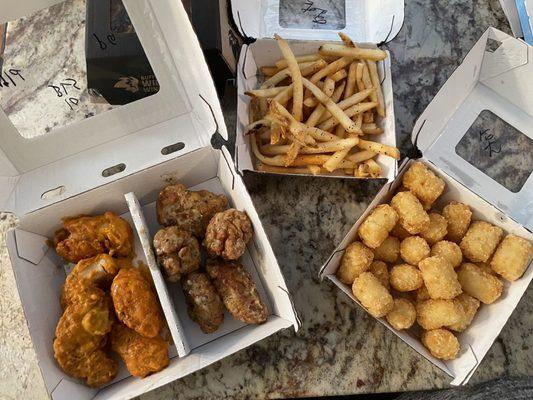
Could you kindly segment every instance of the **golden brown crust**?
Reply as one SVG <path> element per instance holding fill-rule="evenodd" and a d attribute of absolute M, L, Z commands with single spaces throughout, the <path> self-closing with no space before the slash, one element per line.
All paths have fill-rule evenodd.
<path fill-rule="evenodd" d="M 476 262 L 486 262 L 490 259 L 499 243 L 503 234 L 503 230 L 500 228 L 484 221 L 473 221 L 461 242 L 460 245 L 463 255 L 471 261 Z"/>
<path fill-rule="evenodd" d="M 442 209 L 442 214 L 446 219 L 448 224 L 447 229 L 447 234 L 446 238 L 452 242 L 459 243 L 467 232 L 471 222 L 472 213 L 468 205 L 458 202 L 452 201 Z"/>
<path fill-rule="evenodd" d="M 339 280 L 347 285 L 351 285 L 357 276 L 368 270 L 374 258 L 372 250 L 360 242 L 355 242 L 348 245 L 343 256 L 341 264 L 336 274 Z"/>
<path fill-rule="evenodd" d="M 201 260 L 200 246 L 197 239 L 189 232 L 182 230 L 175 226 L 160 229 L 156 234 L 153 242 L 156 253 L 158 264 L 163 270 L 169 282 L 178 282 L 183 274 L 187 274 L 199 269 Z"/>
<path fill-rule="evenodd" d="M 533 245 L 528 240 L 509 233 L 500 244 L 495 252 L 490 264 L 492 270 L 508 281 L 514 281 L 520 278 L 524 273 L 533 254 Z"/>
<path fill-rule="evenodd" d="M 407 299 L 401 298 L 399 299 L 394 299 L 394 304 L 393 308 L 386 316 L 387 321 L 394 329 L 398 330 L 407 329 L 411 327 L 416 320 L 416 311 L 415 307 L 412 302 Z"/>
<path fill-rule="evenodd" d="M 53 243 L 57 253 L 66 260 L 70 262 L 76 263 L 83 259 L 90 258 L 99 254 L 108 253 L 112 256 L 121 257 L 131 257 L 134 249 L 133 240 L 133 233 L 129 223 L 112 212 L 106 212 L 105 214 L 97 216 L 85 216 L 69 218 L 64 219 L 64 227 L 56 232 L 54 238 Z"/>
<path fill-rule="evenodd" d="M 398 221 L 398 214 L 389 204 L 381 204 L 376 207 L 365 219 L 360 226 L 358 230 L 359 238 L 360 236 L 362 242 L 367 246 L 374 249 L 380 246 L 387 237 Z"/>
<path fill-rule="evenodd" d="M 453 299 L 462 292 L 461 284 L 460 284 L 456 273 L 451 263 L 448 262 L 445 258 L 438 256 L 432 256 L 421 261 L 418 266 L 421 272 L 422 277 L 429 294 L 432 299 Z"/>
<path fill-rule="evenodd" d="M 411 234 L 414 235 L 419 233 L 429 228 L 430 222 L 429 216 L 420 202 L 417 197 L 410 192 L 399 192 L 391 199 L 391 205 L 397 213 L 399 218 L 399 222 L 402 227 Z"/>
<path fill-rule="evenodd" d="M 224 306 L 221 299 L 209 277 L 204 273 L 192 273 L 182 279 L 182 286 L 188 306 L 188 313 L 192 320 L 196 322 L 204 333 L 214 333 L 223 322 L 224 318 Z"/>
<path fill-rule="evenodd" d="M 421 162 L 414 162 L 403 176 L 403 185 L 411 191 L 421 202 L 426 210 L 432 207 L 432 205 L 443 192 L 445 187 L 445 184 L 443 180 L 437 176 Z"/>
<path fill-rule="evenodd" d="M 429 245 L 432 245 L 439 241 L 443 240 L 447 233 L 447 227 L 448 223 L 446 219 L 441 215 L 435 212 L 429 213 L 430 223 L 429 227 L 425 230 L 419 233 L 421 237 L 426 240 Z"/>
<path fill-rule="evenodd" d="M 159 223 L 164 226 L 177 226 L 179 229 L 187 231 L 198 237 L 203 237 L 208 224 L 211 219 L 215 214 L 224 210 L 228 207 L 228 201 L 225 195 L 216 195 L 206 190 L 194 191 L 189 191 L 183 184 L 179 183 L 164 188 L 159 194 L 156 206 L 157 216 Z"/>
<path fill-rule="evenodd" d="M 230 313 L 237 319 L 243 322 L 251 324 L 259 324 L 265 322 L 268 316 L 268 311 L 266 306 L 261 300 L 257 291 L 256 286 L 249 273 L 245 270 L 243 266 L 234 262 L 225 262 L 218 260 L 210 260 L 207 266 L 207 272 L 221 297 L 224 304 Z"/>
<path fill-rule="evenodd" d="M 160 371 L 169 365 L 168 348 L 168 343 L 159 337 L 149 338 L 140 335 L 133 330 L 117 322 L 113 327 L 111 334 L 111 346 L 112 350 L 118 353 L 126 365 L 126 367 L 131 374 L 136 377 L 143 378 L 153 373 Z"/>
<path fill-rule="evenodd" d="M 149 282 L 145 280 L 136 268 L 121 269 L 115 278 L 111 286 L 111 294 L 117 317 L 120 321 L 143 336 L 148 337 L 153 337 L 157 336 L 164 325 L 164 321 L 158 300 Z"/>
<path fill-rule="evenodd" d="M 460 350 L 460 345 L 456 337 L 452 333 L 445 329 L 434 329 L 436 330 L 424 331 L 421 338 L 424 345 L 434 357 L 444 360 L 451 360 L 456 358 Z"/>
<path fill-rule="evenodd" d="M 220 257 L 226 260 L 236 260 L 245 253 L 247 243 L 251 240 L 253 233 L 253 229 L 251 221 L 245 212 L 232 209 L 230 209 L 216 214 L 208 224 L 204 241 L 204 245 L 211 257 Z"/>

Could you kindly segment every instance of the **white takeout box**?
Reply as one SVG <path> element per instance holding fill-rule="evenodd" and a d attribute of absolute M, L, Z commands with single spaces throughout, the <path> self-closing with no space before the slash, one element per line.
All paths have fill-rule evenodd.
<path fill-rule="evenodd" d="M 212 135 L 228 136 L 215 89 L 196 36 L 180 0 L 123 0 L 161 86 L 160 92 L 150 97 L 61 128 L 32 139 L 23 139 L 4 112 L 0 110 L 0 209 L 13 212 L 20 217 L 20 225 L 7 233 L 7 245 L 24 311 L 47 392 L 52 399 L 126 399 L 136 396 L 196 371 L 283 329 L 293 326 L 297 331 L 299 322 L 283 277 L 260 220 L 241 178 L 236 172 L 227 148 L 215 149 L 211 146 Z M 137 260 L 148 264 L 175 345 L 171 346 L 169 367 L 143 379 L 132 378 L 123 366 L 114 382 L 99 390 L 92 389 L 63 373 L 54 359 L 52 346 L 56 325 L 62 313 L 59 298 L 66 271 L 55 251 L 47 246 L 47 241 L 61 225 L 61 218 L 81 214 L 96 214 L 111 210 L 130 221 L 134 229 Z M 263 300 L 268 304 L 270 314 L 267 322 L 259 326 L 242 324 L 226 314 L 225 322 L 215 334 L 204 335 L 186 314 L 180 289 L 175 285 L 166 285 L 155 262 L 151 247 L 152 234 L 158 229 L 154 208 L 157 193 L 169 183 L 177 180 L 192 188 L 204 188 L 227 195 L 233 206 L 247 212 L 254 226 L 254 235 L 241 262 L 252 275 Z M 20 2 L 0 0 L 0 23 L 11 21 L 61 2 L 57 0 L 36 0 Z M 32 82 L 30 71 L 25 82 Z"/>
<path fill-rule="evenodd" d="M 474 220 L 485 220 L 507 231 L 532 241 L 533 217 L 533 178 L 531 174 L 520 191 L 513 193 L 457 155 L 454 150 L 469 128 L 483 110 L 489 110 L 531 139 L 533 135 L 533 68 L 533 48 L 491 27 L 476 44 L 418 119 L 413 131 L 412 140 L 423 153 L 422 161 L 447 183 L 445 191 L 434 207 L 439 209 L 453 199 L 471 205 Z M 471 325 L 458 336 L 461 346 L 461 352 L 456 360 L 444 362 L 431 356 L 416 336 L 416 331 L 395 331 L 384 318 L 379 320 L 410 346 L 435 365 L 454 378 L 451 385 L 466 384 L 501 331 L 533 278 L 533 269 L 531 263 L 522 278 L 512 283 L 504 281 L 503 297 L 491 305 L 482 304 Z M 330 257 L 320 271 L 320 277 L 329 279 L 353 300 L 360 305 L 352 294 L 351 287 L 340 282 L 335 275 L 347 246 L 357 239 L 357 229 L 369 213 L 379 204 L 388 203 L 401 183 L 402 177 L 414 160 L 406 160 L 400 167 L 397 179 L 385 185 Z M 495 154 L 494 163 L 502 162 L 503 153 Z"/>
<path fill-rule="evenodd" d="M 249 123 L 249 108 L 250 98 L 243 93 L 259 87 L 258 67 L 271 65 L 283 57 L 272 35 L 276 33 L 288 40 L 295 56 L 316 52 L 321 44 L 325 42 L 339 41 L 338 32 L 342 31 L 348 35 L 362 47 L 374 48 L 379 44 L 392 40 L 402 27 L 404 18 L 404 0 L 347 0 L 336 3 L 345 5 L 345 28 L 332 30 L 324 29 L 303 29 L 284 27 L 280 24 L 280 0 L 232 0 L 233 18 L 244 37 L 258 39 L 243 46 L 237 67 L 237 83 L 238 89 L 236 139 L 236 167 L 239 171 L 250 170 L 258 172 L 254 166 L 254 157 L 249 144 L 249 138 L 244 134 L 245 128 Z M 386 112 L 386 117 L 379 120 L 378 125 L 384 130 L 383 134 L 370 139 L 393 146 L 396 144 L 391 65 L 390 53 L 388 58 L 377 64 L 382 83 Z M 397 174 L 397 160 L 378 154 L 377 160 L 382 167 L 382 177 L 392 181 Z M 316 175 L 321 176 L 362 179 L 337 173 Z M 296 1 L 297 6 L 305 7 L 304 1 Z"/>

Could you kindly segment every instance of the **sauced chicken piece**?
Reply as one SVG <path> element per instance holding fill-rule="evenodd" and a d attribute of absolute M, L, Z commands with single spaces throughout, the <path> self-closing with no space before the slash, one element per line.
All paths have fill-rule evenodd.
<path fill-rule="evenodd" d="M 182 283 L 183 289 L 188 306 L 188 313 L 192 320 L 199 324 L 201 330 L 205 333 L 214 333 L 222 323 L 224 319 L 224 306 L 213 284 L 206 273 L 192 273 L 183 278 Z"/>
<path fill-rule="evenodd" d="M 217 213 L 226 209 L 228 205 L 228 201 L 225 195 L 216 195 L 206 190 L 194 191 L 190 191 L 182 184 L 178 184 L 165 187 L 159 194 L 157 202 L 157 214 L 158 222 L 164 226 L 177 226 L 179 229 L 187 231 L 198 237 L 203 237 L 208 224 L 212 217 Z"/>
<path fill-rule="evenodd" d="M 153 337 L 157 336 L 164 325 L 164 321 L 158 300 L 149 282 L 144 279 L 139 271 L 135 268 L 121 269 L 114 279 L 111 286 L 111 294 L 117 317 L 120 321 L 143 336 L 148 337 Z"/>
<path fill-rule="evenodd" d="M 169 282 L 178 282 L 182 274 L 187 274 L 197 270 L 200 267 L 201 259 L 200 247 L 197 239 L 189 232 L 182 230 L 175 226 L 160 229 L 156 234 L 154 238 L 154 247 L 156 252 L 158 265 L 163 269 Z"/>
<path fill-rule="evenodd" d="M 253 233 L 253 228 L 250 220 L 245 212 L 232 209 L 217 213 L 211 220 L 207 228 L 204 244 L 209 254 L 215 257 L 221 257 L 226 260 L 236 260 L 245 253 L 246 246 L 252 237 Z"/>
<path fill-rule="evenodd" d="M 112 212 L 106 212 L 105 214 L 97 216 L 83 216 L 64 219 L 64 226 L 55 233 L 53 243 L 57 253 L 66 260 L 70 262 L 76 263 L 83 259 L 89 258 L 102 253 L 108 253 L 112 256 L 121 257 L 128 257 L 132 256 L 134 247 L 133 242 L 133 235 L 131 227 L 129 223 Z"/>
<path fill-rule="evenodd" d="M 251 324 L 259 324 L 265 322 L 268 316 L 268 312 L 267 308 L 260 298 L 255 284 L 252 278 L 242 265 L 234 262 L 225 262 L 217 260 L 210 260 L 207 266 L 207 271 L 221 297 L 224 304 L 230 313 L 237 319 L 243 322 Z"/>
<path fill-rule="evenodd" d="M 111 333 L 111 346 L 112 350 L 119 354 L 126 365 L 126 367 L 133 376 L 143 378 L 150 374 L 157 372 L 165 368 L 169 365 L 168 349 L 168 343 L 159 337 L 148 338 L 140 335 L 135 331 L 120 323 L 115 323 Z"/>

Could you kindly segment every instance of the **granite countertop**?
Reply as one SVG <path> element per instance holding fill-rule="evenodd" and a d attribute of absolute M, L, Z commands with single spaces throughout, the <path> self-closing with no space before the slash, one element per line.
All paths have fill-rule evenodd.
<path fill-rule="evenodd" d="M 380 182 L 357 182 L 334 179 L 267 176 L 247 173 L 245 180 L 279 261 L 303 323 L 299 333 L 287 329 L 207 368 L 142 396 L 143 400 L 151 399 L 246 398 L 316 396 L 374 392 L 388 392 L 440 388 L 448 385 L 450 378 L 421 357 L 328 282 L 321 283 L 317 277 L 319 268 L 380 188 Z M 415 120 L 485 30 L 491 25 L 509 33 L 509 28 L 498 0 L 407 0 L 404 26 L 398 36 L 386 47 L 392 55 L 398 140 L 402 152 L 409 150 L 410 134 Z M 0 244 L 0 399 L 33 398 L 47 398 L 24 318 L 4 243 Z M 473 384 L 504 376 L 529 376 L 533 367 L 533 314 L 529 311 L 533 306 L 533 291 L 529 289 L 472 379 Z M 0 235 L 15 224 L 15 218 L 6 214 L 0 214 Z M 230 133 L 234 114 L 232 100 L 226 105 Z M 59 41 L 53 36 L 42 39 L 51 46 Z"/>

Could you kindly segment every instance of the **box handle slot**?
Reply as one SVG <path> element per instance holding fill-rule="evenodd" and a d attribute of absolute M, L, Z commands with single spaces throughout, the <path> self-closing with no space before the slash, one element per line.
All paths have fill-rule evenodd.
<path fill-rule="evenodd" d="M 183 142 L 179 142 L 165 147 L 161 150 L 161 154 L 164 155 L 168 155 L 172 153 L 176 152 L 185 148 L 185 144 Z"/>
<path fill-rule="evenodd" d="M 116 174 L 119 173 L 123 172 L 126 168 L 126 165 L 123 163 L 121 163 L 114 166 L 107 168 L 102 171 L 102 176 L 106 178 Z"/>
<path fill-rule="evenodd" d="M 41 199 L 44 200 L 52 199 L 52 198 L 60 196 L 66 192 L 66 187 L 64 186 L 59 186 L 59 187 L 49 190 L 45 192 L 41 195 Z"/>

